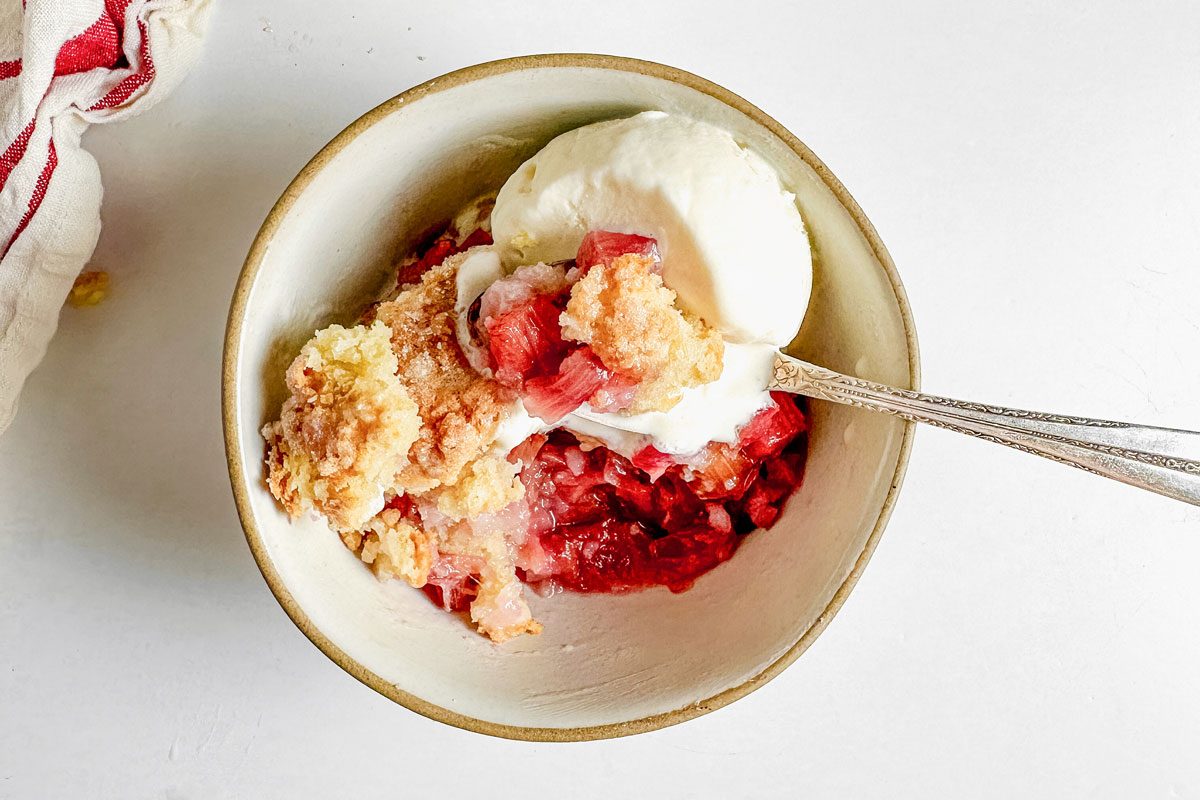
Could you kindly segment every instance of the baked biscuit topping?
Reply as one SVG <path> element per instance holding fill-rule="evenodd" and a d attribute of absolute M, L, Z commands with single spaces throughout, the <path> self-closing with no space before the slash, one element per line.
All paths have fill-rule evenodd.
<path fill-rule="evenodd" d="M 678 403 L 685 389 L 716 380 L 721 375 L 724 344 L 720 334 L 698 318 L 677 308 L 675 292 L 664 286 L 653 257 L 629 253 L 593 267 L 573 286 L 561 322 L 564 338 L 588 344 L 607 368 L 632 378 L 637 384 L 628 412 L 667 411 Z"/>
<path fill-rule="evenodd" d="M 262 432 L 268 443 L 268 485 L 293 519 L 309 509 L 321 514 L 339 531 L 358 529 L 382 507 L 384 491 L 392 487 L 397 474 L 406 467 L 410 447 L 417 438 L 421 422 L 417 405 L 396 375 L 396 364 L 387 327 L 377 324 L 346 329 L 336 324 L 317 333 L 303 348 L 285 374 L 291 395 L 283 404 L 280 420 L 266 425 Z"/>
<path fill-rule="evenodd" d="M 424 492 L 446 484 L 453 484 L 466 465 L 481 456 L 493 443 L 498 425 L 513 407 L 515 393 L 472 370 L 457 341 L 455 329 L 456 273 L 467 253 L 461 253 L 426 272 L 420 282 L 402 290 L 395 300 L 381 303 L 374 308 L 374 319 L 390 328 L 391 343 L 397 364 L 396 374 L 418 406 L 423 424 L 409 454 L 409 462 L 397 479 L 397 485 L 412 493 Z"/>

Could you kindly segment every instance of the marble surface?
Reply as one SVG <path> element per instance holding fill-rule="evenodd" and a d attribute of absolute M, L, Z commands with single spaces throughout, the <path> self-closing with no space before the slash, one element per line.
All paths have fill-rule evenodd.
<path fill-rule="evenodd" d="M 113 273 L 112 297 L 96 309 L 64 310 L 61 328 L 0 445 L 0 798 L 397 797 L 486 790 L 490 796 L 622 796 L 635 788 L 662 797 L 1200 797 L 1200 510 L 939 430 L 920 430 L 898 508 L 868 570 L 831 627 L 785 675 L 729 708 L 672 729 L 618 741 L 559 746 L 493 740 L 435 724 L 394 705 L 347 676 L 302 637 L 271 598 L 246 549 L 230 497 L 219 424 L 219 359 L 229 294 L 252 236 L 275 198 L 308 157 L 359 113 L 414 83 L 480 60 L 547 50 L 613 52 L 672 63 L 722 83 L 778 117 L 827 161 L 867 212 L 896 260 L 914 306 L 928 390 L 995 403 L 1200 428 L 1200 181 L 1200 7 L 1190 3 L 1007 3 L 975 8 L 928 0 L 912 4 L 755 2 L 634 3 L 407 3 L 238 0 L 218 7 L 203 64 L 170 100 L 140 119 L 87 134 L 105 177 L 104 231 L 93 264 Z"/>

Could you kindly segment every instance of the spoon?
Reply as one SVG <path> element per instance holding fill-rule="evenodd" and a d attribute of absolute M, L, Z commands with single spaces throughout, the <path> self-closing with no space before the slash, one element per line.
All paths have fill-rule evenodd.
<path fill-rule="evenodd" d="M 848 376 L 778 353 L 770 388 L 890 414 L 912 421 L 929 424 L 1040 456 L 1195 505 L 1200 505 L 1200 432 L 1027 411 L 956 400 L 892 387 Z"/>

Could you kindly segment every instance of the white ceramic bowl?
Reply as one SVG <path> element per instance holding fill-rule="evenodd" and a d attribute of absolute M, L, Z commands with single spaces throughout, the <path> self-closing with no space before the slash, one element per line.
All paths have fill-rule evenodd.
<path fill-rule="evenodd" d="M 903 387 L 918 384 L 917 350 L 907 304 L 892 262 L 862 212 L 825 166 L 785 128 L 733 93 L 693 75 L 658 64 L 606 56 L 548 54 L 483 64 L 440 77 L 387 101 L 349 126 L 305 167 L 271 211 L 250 251 L 233 299 L 225 344 L 223 402 L 227 455 L 236 502 L 251 550 L 273 593 L 299 628 L 336 663 L 374 689 L 414 711 L 450 724 L 493 735 L 539 740 L 593 739 L 641 732 L 686 720 L 737 699 L 783 671 L 823 629 L 853 586 L 883 530 L 906 466 L 912 426 L 895 419 L 819 402 L 812 403 L 813 426 L 806 480 L 772 531 L 751 533 L 734 557 L 679 596 L 661 588 L 618 596 L 563 595 L 530 601 L 545 633 L 496 646 L 429 602 L 424 594 L 398 582 L 380 583 L 320 522 L 289 523 L 264 486 L 260 426 L 279 412 L 284 367 L 316 328 L 353 318 L 385 279 L 390 265 L 432 222 L 450 217 L 466 200 L 500 185 L 518 164 L 556 135 L 579 125 L 653 108 L 682 113 L 723 126 L 773 164 L 796 195 L 812 235 L 816 274 L 811 305 L 793 352 L 837 370 Z"/>

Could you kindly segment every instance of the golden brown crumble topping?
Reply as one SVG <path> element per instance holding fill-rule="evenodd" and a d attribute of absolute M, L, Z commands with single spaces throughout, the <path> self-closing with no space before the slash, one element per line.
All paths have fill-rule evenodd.
<path fill-rule="evenodd" d="M 524 496 L 524 487 L 518 478 L 519 468 L 503 457 L 493 455 L 476 460 L 464 469 L 456 483 L 443 487 L 437 494 L 437 505 L 439 512 L 455 522 L 497 512 Z"/>
<path fill-rule="evenodd" d="M 342 531 L 360 528 L 382 505 L 383 492 L 391 486 L 419 432 L 420 420 L 417 406 L 395 375 L 396 357 L 392 354 L 388 327 L 378 324 L 347 329 L 337 324 L 317 333 L 302 349 L 285 374 L 291 395 L 283 404 L 280 421 L 266 425 L 262 432 L 268 443 L 268 487 L 293 519 L 310 508 L 324 515 L 335 529 Z"/>
<path fill-rule="evenodd" d="M 425 585 L 438 556 L 467 557 L 480 565 L 478 594 L 471 605 L 471 618 L 481 632 L 498 641 L 542 629 L 532 618 L 515 570 L 510 542 L 526 533 L 520 500 L 524 494 L 516 466 L 491 451 L 499 424 L 511 410 L 515 394 L 473 371 L 458 345 L 455 328 L 456 277 L 462 254 L 429 271 L 419 283 L 405 287 L 394 299 L 374 305 L 364 325 L 348 330 L 336 325 L 317 334 L 287 371 L 287 383 L 293 395 L 285 402 L 280 421 L 266 426 L 268 483 L 272 492 L 292 517 L 310 508 L 324 514 L 347 546 L 381 579 L 398 578 L 417 588 Z M 383 503 L 384 492 L 406 496 L 426 510 L 420 525 L 412 514 Z"/>
<path fill-rule="evenodd" d="M 398 578 L 417 588 L 425 585 L 437 551 L 436 544 L 431 536 L 402 516 L 401 512 L 393 508 L 385 508 L 369 521 L 363 531 L 341 533 L 341 537 L 344 544 L 358 555 L 363 562 L 369 565 L 376 576 L 381 579 Z"/>
<path fill-rule="evenodd" d="M 426 273 L 421 282 L 401 292 L 395 300 L 376 305 L 373 317 L 390 328 L 392 347 L 398 363 L 398 377 L 416 403 L 423 421 L 420 434 L 409 453 L 409 463 L 395 481 L 405 492 L 418 493 L 455 482 L 465 466 L 483 454 L 494 440 L 498 424 L 504 418 L 515 397 L 511 391 L 473 371 L 457 342 L 455 330 L 456 271 L 466 257 L 465 253 L 453 257 Z"/>
<path fill-rule="evenodd" d="M 724 345 L 720 334 L 698 318 L 675 307 L 676 293 L 664 286 L 661 276 L 653 271 L 654 261 L 648 257 L 628 253 L 605 265 L 595 265 L 575 285 L 561 321 L 565 337 L 589 344 L 607 367 L 639 380 L 630 412 L 665 411 L 679 403 L 683 389 L 717 380 L 722 371 Z"/>

